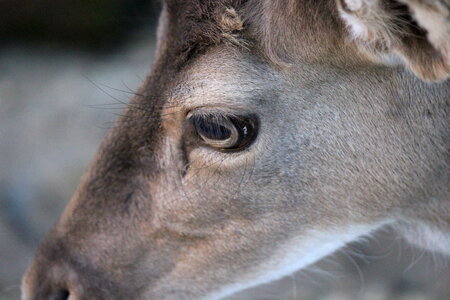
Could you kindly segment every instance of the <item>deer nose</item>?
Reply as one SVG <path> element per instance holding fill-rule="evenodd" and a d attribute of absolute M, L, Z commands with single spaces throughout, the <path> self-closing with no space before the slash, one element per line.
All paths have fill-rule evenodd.
<path fill-rule="evenodd" d="M 24 283 L 22 287 L 22 299 L 27 300 L 74 300 L 78 298 L 72 297 L 73 295 L 67 288 L 57 287 L 53 287 L 47 283 L 40 284 L 38 285 L 34 284 L 30 285 Z"/>
<path fill-rule="evenodd" d="M 119 284 L 113 275 L 113 272 L 109 272 L 102 264 L 95 263 L 88 253 L 82 253 L 79 248 L 68 242 L 62 239 L 55 238 L 48 238 L 41 246 L 36 253 L 34 260 L 24 276 L 22 286 L 23 300 L 95 300 L 136 299 L 130 296 L 134 292 Z"/>
<path fill-rule="evenodd" d="M 27 271 L 23 278 L 22 285 L 22 300 L 75 300 L 84 299 L 82 292 L 84 290 L 81 286 L 78 275 L 72 266 L 71 262 L 73 259 L 69 258 L 69 254 L 63 244 L 59 243 L 53 247 L 43 246 L 37 251 L 33 262 Z"/>
<path fill-rule="evenodd" d="M 49 299 L 54 300 L 68 300 L 70 296 L 70 292 L 67 290 L 61 290 L 61 291 L 54 293 L 50 295 Z"/>
<path fill-rule="evenodd" d="M 55 267 L 44 268 L 35 263 L 34 263 L 25 274 L 22 285 L 22 299 L 27 300 L 75 300 L 81 298 L 75 296 L 74 283 L 69 281 L 68 277 Z"/>

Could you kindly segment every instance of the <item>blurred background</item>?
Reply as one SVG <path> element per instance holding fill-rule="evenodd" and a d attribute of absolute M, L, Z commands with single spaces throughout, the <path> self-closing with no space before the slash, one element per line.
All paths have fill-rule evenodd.
<path fill-rule="evenodd" d="M 0 300 L 20 299 L 20 280 L 39 242 L 63 210 L 100 142 L 131 95 L 143 80 L 151 65 L 155 41 L 155 28 L 159 10 L 158 0 L 0 0 Z M 384 229 L 372 237 L 351 245 L 305 270 L 276 282 L 240 293 L 231 298 L 235 300 L 280 299 L 307 300 L 316 299 L 339 300 L 355 299 L 368 300 L 450 300 L 450 263 L 443 258 L 410 247 L 388 229 Z"/>

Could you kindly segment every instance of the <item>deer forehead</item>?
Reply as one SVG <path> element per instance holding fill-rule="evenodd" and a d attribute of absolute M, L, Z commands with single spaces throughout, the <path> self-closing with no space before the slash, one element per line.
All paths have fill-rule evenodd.
<path fill-rule="evenodd" d="M 254 107 L 261 104 L 264 99 L 264 95 L 279 90 L 284 83 L 282 76 L 274 70 L 268 65 L 262 63 L 259 59 L 244 52 L 238 49 L 223 45 L 212 49 L 200 56 L 187 68 L 177 77 L 179 78 L 173 88 L 169 90 L 167 103 L 169 107 L 175 104 L 181 105 L 188 109 L 205 106 L 219 106 L 237 108 Z"/>

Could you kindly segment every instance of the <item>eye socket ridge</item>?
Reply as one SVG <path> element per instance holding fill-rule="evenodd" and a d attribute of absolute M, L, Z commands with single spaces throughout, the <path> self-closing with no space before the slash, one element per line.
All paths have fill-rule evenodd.
<path fill-rule="evenodd" d="M 210 114 L 194 115 L 190 117 L 190 119 L 197 135 L 202 142 L 207 145 L 218 150 L 225 151 L 240 151 L 248 147 L 255 139 L 257 135 L 258 125 L 258 118 L 254 115 L 244 115 L 240 116 L 236 115 L 228 115 L 213 113 Z"/>

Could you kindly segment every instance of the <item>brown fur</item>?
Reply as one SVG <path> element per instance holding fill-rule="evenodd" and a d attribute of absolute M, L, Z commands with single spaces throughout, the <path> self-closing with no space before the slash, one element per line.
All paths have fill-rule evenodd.
<path fill-rule="evenodd" d="M 335 1 L 253 0 L 166 0 L 160 20 L 156 58 L 150 74 L 102 145 L 66 210 L 37 252 L 35 260 L 24 278 L 24 299 L 41 300 L 69 291 L 72 299 L 217 299 L 230 292 L 287 274 L 300 261 L 299 267 L 309 264 L 349 241 L 384 224 L 395 222 L 402 232 L 436 232 L 449 242 L 449 131 L 448 122 L 450 86 L 448 80 L 438 84 L 425 84 L 400 66 L 386 66 L 363 53 L 358 42 L 351 40 Z M 249 148 L 237 153 L 224 153 L 201 145 L 186 127 L 186 116 L 199 110 L 233 114 L 257 114 L 261 124 L 257 139 Z M 426 60 L 440 59 L 436 52 L 418 45 L 412 50 L 401 50 Z M 423 234 L 422 246 L 437 250 L 436 241 Z M 407 62 L 411 68 L 426 68 L 420 60 Z"/>

